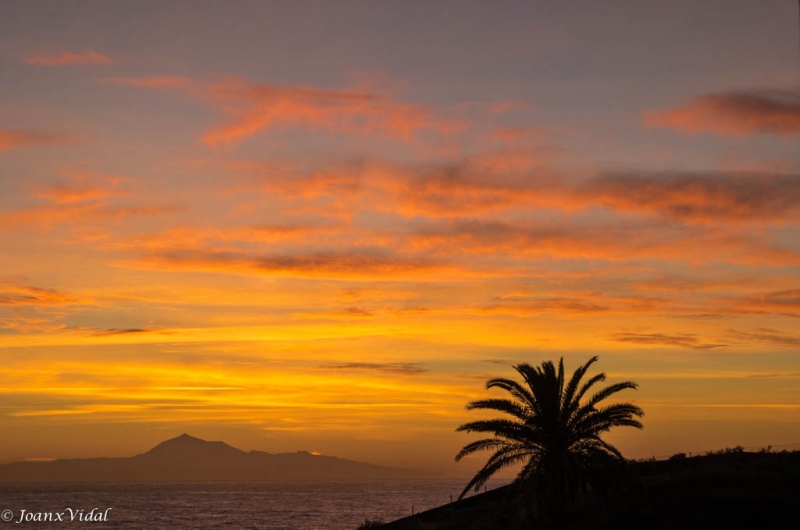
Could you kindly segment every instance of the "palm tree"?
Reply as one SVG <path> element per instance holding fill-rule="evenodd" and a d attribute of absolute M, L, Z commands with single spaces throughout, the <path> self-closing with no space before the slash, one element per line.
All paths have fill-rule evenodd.
<path fill-rule="evenodd" d="M 630 403 L 601 404 L 605 399 L 622 390 L 638 388 L 635 382 L 625 381 L 601 388 L 586 399 L 591 388 L 607 378 L 603 372 L 583 382 L 583 378 L 590 366 L 597 361 L 596 355 L 576 370 L 566 383 L 562 357 L 557 370 L 552 361 L 546 361 L 536 368 L 526 363 L 513 366 L 523 379 L 525 384 L 510 379 L 494 378 L 486 382 L 486 389 L 499 388 L 509 393 L 512 399 L 487 399 L 472 401 L 465 407 L 469 410 L 484 409 L 502 412 L 509 417 L 497 419 L 473 421 L 460 426 L 457 431 L 487 433 L 492 436 L 468 444 L 456 455 L 456 462 L 475 452 L 486 450 L 495 451 L 461 493 L 460 499 L 473 487 L 477 492 L 496 471 L 517 464 L 524 464 L 515 482 L 525 486 L 540 511 L 556 514 L 569 502 L 592 491 L 602 491 L 610 486 L 609 481 L 625 461 L 618 449 L 601 439 L 601 434 L 616 426 L 643 427 L 636 418 L 643 416 L 643 410 Z"/>

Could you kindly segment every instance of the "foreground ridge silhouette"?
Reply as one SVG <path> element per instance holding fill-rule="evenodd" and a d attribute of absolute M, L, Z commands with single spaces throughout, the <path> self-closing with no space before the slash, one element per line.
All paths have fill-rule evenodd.
<path fill-rule="evenodd" d="M 793 527 L 800 502 L 800 451 L 771 451 L 767 449 L 748 452 L 739 446 L 689 457 L 680 452 L 666 459 L 629 462 L 629 471 L 641 481 L 641 488 L 613 501 L 595 498 L 579 500 L 559 522 L 537 519 L 535 528 L 573 530 L 705 530 L 713 529 L 744 530 Z M 530 527 L 525 499 L 512 484 L 494 489 L 411 516 L 384 524 L 380 528 L 387 530 L 521 530 Z"/>

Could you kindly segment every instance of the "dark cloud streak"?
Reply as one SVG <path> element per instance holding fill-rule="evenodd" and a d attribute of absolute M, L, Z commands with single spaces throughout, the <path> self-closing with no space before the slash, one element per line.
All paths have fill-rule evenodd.
<path fill-rule="evenodd" d="M 394 374 L 413 375 L 419 375 L 430 371 L 421 363 L 408 362 L 386 363 L 374 363 L 353 362 L 346 363 L 322 365 L 317 368 L 328 370 L 370 370 Z"/>

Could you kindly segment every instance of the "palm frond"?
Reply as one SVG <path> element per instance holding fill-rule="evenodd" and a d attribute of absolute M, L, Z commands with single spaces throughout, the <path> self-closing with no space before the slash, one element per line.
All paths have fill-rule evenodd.
<path fill-rule="evenodd" d="M 484 409 L 488 409 L 506 413 L 522 421 L 526 421 L 528 418 L 528 413 L 524 407 L 518 403 L 508 399 L 485 399 L 470 402 L 466 406 L 466 410 Z"/>
<path fill-rule="evenodd" d="M 576 432 L 590 431 L 599 432 L 606 430 L 614 426 L 632 426 L 641 428 L 641 423 L 634 418 L 644 416 L 644 413 L 639 407 L 629 403 L 618 403 L 599 408 L 587 403 L 577 411 L 573 418 L 572 427 Z"/>
<path fill-rule="evenodd" d="M 580 402 L 591 387 L 600 382 L 605 381 L 606 377 L 606 373 L 599 373 L 589 379 L 580 389 L 576 395 L 573 401 L 576 404 Z"/>
<path fill-rule="evenodd" d="M 455 460 L 459 461 L 466 456 L 479 451 L 488 450 L 499 447 L 505 446 L 508 442 L 500 438 L 487 438 L 475 441 L 468 444 L 456 455 Z"/>
<path fill-rule="evenodd" d="M 535 411 L 537 415 L 552 418 L 554 414 L 558 414 L 558 409 L 553 406 L 560 406 L 560 396 L 558 393 L 558 377 L 555 366 L 551 361 L 544 361 L 540 367 L 533 367 L 528 364 L 524 364 L 516 365 L 515 368 L 523 377 L 533 397 L 536 406 Z M 553 403 L 557 398 L 558 404 Z"/>
<path fill-rule="evenodd" d="M 457 499 L 461 500 L 472 488 L 477 492 L 497 471 L 523 461 L 528 456 L 523 452 L 517 452 L 510 450 L 508 451 L 497 451 L 487 462 L 481 470 L 479 470 L 466 486 Z"/>
<path fill-rule="evenodd" d="M 608 386 L 593 395 L 589 402 L 593 406 L 597 404 L 601 401 L 622 390 L 629 389 L 636 389 L 639 387 L 636 383 L 629 381 L 617 383 Z"/>
<path fill-rule="evenodd" d="M 487 390 L 494 388 L 500 388 L 508 392 L 525 406 L 527 406 L 534 410 L 537 408 L 534 397 L 531 394 L 527 389 L 516 381 L 504 378 L 494 378 L 488 380 L 486 384 Z"/>
<path fill-rule="evenodd" d="M 524 438 L 524 432 L 526 428 L 525 424 L 519 422 L 506 419 L 494 419 L 490 420 L 479 420 L 463 424 L 456 429 L 457 432 L 470 432 L 491 433 L 496 436 L 500 436 L 511 439 Z"/>
<path fill-rule="evenodd" d="M 576 369 L 567 385 L 567 386 L 563 394 L 562 411 L 568 411 L 578 389 L 581 380 L 591 366 L 593 364 L 598 360 L 598 356 L 593 356 L 583 365 Z"/>

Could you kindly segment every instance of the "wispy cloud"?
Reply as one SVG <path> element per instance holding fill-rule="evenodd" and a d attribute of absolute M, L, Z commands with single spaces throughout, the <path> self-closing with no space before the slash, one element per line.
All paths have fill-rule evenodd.
<path fill-rule="evenodd" d="M 12 306 L 28 305 L 45 306 L 71 304 L 76 303 L 77 299 L 71 296 L 52 289 L 48 289 L 23 285 L 16 285 L 9 282 L 0 282 L 0 305 Z"/>
<path fill-rule="evenodd" d="M 240 252 L 211 251 L 195 248 L 150 253 L 137 260 L 127 263 L 131 266 L 170 270 L 191 270 L 237 274 L 263 274 L 305 277 L 352 278 L 371 278 L 413 276 L 443 266 L 430 258 L 397 255 L 383 250 L 361 250 L 320 252 L 285 254 L 263 254 Z"/>
<path fill-rule="evenodd" d="M 761 294 L 762 295 L 748 296 L 719 300 L 719 304 L 728 306 L 733 310 L 745 314 L 775 314 L 796 317 L 800 316 L 800 289 L 785 289 L 787 290 L 774 291 Z"/>
<path fill-rule="evenodd" d="M 414 139 L 418 133 L 429 132 L 445 137 L 460 131 L 467 125 L 463 121 L 442 118 L 429 106 L 399 101 L 390 95 L 359 87 L 351 89 L 334 89 L 304 86 L 291 86 L 257 83 L 241 77 L 227 75 L 216 82 L 204 83 L 180 76 L 129 78 L 122 77 L 108 78 L 106 82 L 117 85 L 156 89 L 184 89 L 195 99 L 206 103 L 220 110 L 227 118 L 227 124 L 216 127 L 203 134 L 201 141 L 210 146 L 238 143 L 271 128 L 298 128 L 332 133 L 374 135 L 408 141 Z"/>
<path fill-rule="evenodd" d="M 335 90 L 296 86 L 285 86 L 253 83 L 241 77 L 229 77 L 209 88 L 212 100 L 232 118 L 230 124 L 216 128 L 204 134 L 202 138 L 203 142 L 211 146 L 240 141 L 270 127 L 298 127 L 349 134 L 375 134 L 409 141 L 418 131 L 429 130 L 445 135 L 455 132 L 462 128 L 463 124 L 436 118 L 432 109 L 417 104 L 401 103 L 385 95 L 366 91 L 352 90 Z"/>
<path fill-rule="evenodd" d="M 645 123 L 650 126 L 670 127 L 688 133 L 709 132 L 721 135 L 735 135 L 740 136 L 758 133 L 791 136 L 800 134 L 800 88 L 790 90 L 767 90 L 734 92 L 710 94 L 697 97 L 686 104 L 672 109 L 646 111 L 644 115 Z"/>
<path fill-rule="evenodd" d="M 106 78 L 104 81 L 111 84 L 123 86 L 163 89 L 186 89 L 193 83 L 191 79 L 179 76 L 152 76 L 150 77 L 120 77 Z"/>
<path fill-rule="evenodd" d="M 73 225 L 82 222 L 102 220 L 119 220 L 130 218 L 165 214 L 179 210 L 178 206 L 158 204 L 146 204 L 131 202 L 132 194 L 125 189 L 126 178 L 115 175 L 107 175 L 83 172 L 68 172 L 61 181 L 40 187 L 36 190 L 35 197 L 42 200 L 46 203 L 14 210 L 0 211 L 0 230 L 29 225 L 47 228 L 66 223 Z"/>
<path fill-rule="evenodd" d="M 36 195 L 41 198 L 53 203 L 61 205 L 104 202 L 110 199 L 130 196 L 123 188 L 124 177 L 111 175 L 99 175 L 82 172 L 70 172 L 66 179 L 40 188 Z"/>
<path fill-rule="evenodd" d="M 52 133 L 42 131 L 30 130 L 0 130 L 0 152 L 12 149 L 36 146 L 42 146 L 61 145 L 74 143 L 76 139 L 72 136 L 64 134 Z"/>
<path fill-rule="evenodd" d="M 789 265 L 800 263 L 800 252 L 778 246 L 758 238 L 657 221 L 624 222 L 618 219 L 602 223 L 585 220 L 559 219 L 546 221 L 508 222 L 479 219 L 455 219 L 444 222 L 433 222 L 419 225 L 410 243 L 414 249 L 435 252 L 439 249 L 446 249 L 447 255 L 470 254 L 477 256 L 513 257 L 517 259 L 541 257 L 596 259 L 620 262 L 643 258 L 653 258 L 661 260 L 686 260 L 700 263 L 723 260 L 730 263 Z"/>
<path fill-rule="evenodd" d="M 80 53 L 74 53 L 66 50 L 56 54 L 43 54 L 31 55 L 25 58 L 25 63 L 40 66 L 58 66 L 81 65 L 87 65 L 110 64 L 112 61 L 106 56 L 94 50 L 86 50 Z"/>
<path fill-rule="evenodd" d="M 749 332 L 737 330 L 730 330 L 729 334 L 736 339 L 745 342 L 766 343 L 780 346 L 791 347 L 796 347 L 800 346 L 800 337 L 782 332 L 774 329 L 766 328 L 759 328 Z"/>
<path fill-rule="evenodd" d="M 720 342 L 706 342 L 695 334 L 657 333 L 616 332 L 609 335 L 609 339 L 614 341 L 653 346 L 669 346 L 705 350 L 712 350 L 729 346 L 729 344 Z"/>
<path fill-rule="evenodd" d="M 486 359 L 481 361 L 481 362 L 499 365 L 504 366 L 511 366 L 517 363 L 517 361 L 512 360 L 508 359 L 504 359 L 500 358 L 501 359 Z"/>
<path fill-rule="evenodd" d="M 574 297 L 560 297 L 534 298 L 505 299 L 501 302 L 480 307 L 477 312 L 488 314 L 507 314 L 525 316 L 551 312 L 573 314 L 589 314 L 606 312 L 610 310 L 610 306 L 601 304 L 602 300 L 595 301 Z"/>
<path fill-rule="evenodd" d="M 686 172 L 669 173 L 623 173 L 602 175 L 579 185 L 577 195 L 586 202 L 607 206 L 617 211 L 661 214 L 671 218 L 686 220 L 750 222 L 757 220 L 781 220 L 800 212 L 800 175 L 793 175 L 723 172 L 690 173 Z"/>
<path fill-rule="evenodd" d="M 115 248 L 146 251 L 153 253 L 178 249 L 204 249 L 209 252 L 217 249 L 230 251 L 235 246 L 241 247 L 254 245 L 269 246 L 273 244 L 292 244 L 297 245 L 318 243 L 321 238 L 330 238 L 343 231 L 344 227 L 332 224 L 313 224 L 294 221 L 295 224 L 283 223 L 244 225 L 237 225 L 225 227 L 201 226 L 176 226 L 153 233 L 142 233 L 122 239 L 117 239 L 108 243 Z"/>
<path fill-rule="evenodd" d="M 367 370 L 376 371 L 394 374 L 413 375 L 418 375 L 429 371 L 423 363 L 410 362 L 378 363 L 350 362 L 352 363 L 336 363 L 323 365 L 319 366 L 320 369 L 331 370 Z"/>
<path fill-rule="evenodd" d="M 545 131 L 537 127 L 502 127 L 494 129 L 491 133 L 492 139 L 509 144 L 513 144 L 521 142 L 541 142 L 546 136 Z"/>
<path fill-rule="evenodd" d="M 149 333 L 166 333 L 166 331 L 162 329 L 138 328 L 117 329 L 113 328 L 103 330 L 95 331 L 90 335 L 93 337 L 104 337 L 118 335 L 140 334 Z"/>
<path fill-rule="evenodd" d="M 603 208 L 613 213 L 634 214 L 687 222 L 711 224 L 721 220 L 743 223 L 795 220 L 800 212 L 800 176 L 796 174 L 727 171 L 683 172 L 602 172 L 588 176 L 567 176 L 554 168 L 554 153 L 531 150 L 503 150 L 464 157 L 447 163 L 399 164 L 373 159 L 351 160 L 311 169 L 289 164 L 231 163 L 226 169 L 255 189 L 298 200 L 309 200 L 325 197 L 337 205 L 352 207 L 366 204 L 371 209 L 389 211 L 411 217 L 421 216 L 430 217 L 485 216 L 500 213 L 541 210 L 555 210 L 567 213 Z"/>

